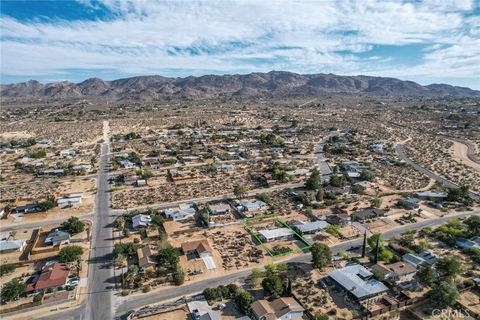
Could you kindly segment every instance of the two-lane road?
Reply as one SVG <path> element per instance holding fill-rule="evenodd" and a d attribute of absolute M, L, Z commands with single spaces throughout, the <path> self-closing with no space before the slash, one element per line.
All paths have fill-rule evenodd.
<path fill-rule="evenodd" d="M 446 179 L 418 164 L 408 157 L 405 151 L 403 142 L 396 145 L 396 151 L 400 159 L 403 160 L 410 165 L 416 170 L 420 172 L 426 176 L 435 180 L 444 186 L 448 188 L 456 188 L 459 186 Z M 476 200 L 480 200 L 480 196 L 476 193 L 470 192 L 470 197 Z"/>

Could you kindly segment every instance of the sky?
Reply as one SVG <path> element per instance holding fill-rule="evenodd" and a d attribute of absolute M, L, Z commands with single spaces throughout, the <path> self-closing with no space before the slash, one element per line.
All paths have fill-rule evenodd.
<path fill-rule="evenodd" d="M 415 81 L 421 84 L 444 83 L 480 89 L 480 0 L 383 1 L 379 0 L 336 1 L 258 0 L 165 1 L 147 0 L 84 0 L 42 1 L 2 0 L 0 4 L 1 17 L 0 22 L 0 83 L 22 82 L 32 79 L 44 82 L 65 81 L 79 82 L 91 77 L 109 80 L 134 76 L 155 74 L 173 77 L 197 76 L 207 74 L 242 74 L 275 70 L 302 73 L 333 73 L 343 75 L 362 75 L 385 76 Z"/>

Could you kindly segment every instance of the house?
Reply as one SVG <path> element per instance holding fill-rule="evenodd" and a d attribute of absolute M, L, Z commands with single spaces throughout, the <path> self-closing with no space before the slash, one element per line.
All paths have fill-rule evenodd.
<path fill-rule="evenodd" d="M 371 208 L 368 208 L 352 213 L 352 218 L 356 221 L 362 221 L 374 219 L 385 216 L 385 211 L 380 209 Z"/>
<path fill-rule="evenodd" d="M 59 206 L 66 205 L 73 205 L 78 204 L 82 202 L 83 195 L 83 191 L 82 193 L 76 193 L 64 195 L 58 198 L 57 203 Z"/>
<path fill-rule="evenodd" d="M 64 158 L 71 158 L 75 156 L 76 155 L 75 151 L 71 150 L 63 150 L 61 151 L 60 152 L 60 156 Z"/>
<path fill-rule="evenodd" d="M 137 229 L 141 227 L 147 227 L 149 226 L 151 222 L 151 218 L 149 215 L 139 214 L 133 217 L 132 218 L 132 227 L 135 229 Z"/>
<path fill-rule="evenodd" d="M 355 298 L 360 301 L 367 299 L 378 298 L 387 292 L 388 288 L 381 282 L 373 278 L 373 274 L 371 272 L 361 265 L 353 264 L 340 269 L 335 270 L 327 274 L 329 277 L 351 295 Z"/>
<path fill-rule="evenodd" d="M 54 246 L 58 246 L 62 244 L 69 244 L 71 239 L 70 234 L 67 232 L 65 232 L 57 229 L 49 233 L 45 239 L 45 244 Z"/>
<path fill-rule="evenodd" d="M 480 237 L 478 236 L 472 238 L 471 239 L 459 238 L 456 240 L 456 244 L 460 249 L 467 250 L 474 248 L 480 249 Z"/>
<path fill-rule="evenodd" d="M 330 224 L 325 221 L 318 220 L 318 221 L 311 222 L 295 221 L 292 225 L 298 229 L 302 234 L 313 234 L 325 230 L 329 225 Z"/>
<path fill-rule="evenodd" d="M 227 203 L 216 203 L 218 204 L 213 204 L 209 205 L 211 215 L 222 215 L 231 213 L 231 206 Z"/>
<path fill-rule="evenodd" d="M 207 239 L 203 239 L 199 240 L 195 240 L 183 242 L 181 245 L 182 252 L 187 256 L 187 260 L 194 259 L 202 259 L 207 269 L 210 270 L 216 269 L 216 265 L 213 256 L 213 251 Z"/>
<path fill-rule="evenodd" d="M 447 198 L 448 194 L 443 192 L 435 192 L 429 191 L 425 191 L 423 192 L 417 192 L 416 191 L 415 196 L 420 199 L 430 200 L 434 200 L 438 199 L 439 200 L 443 200 Z"/>
<path fill-rule="evenodd" d="M 252 315 L 254 319 L 261 320 L 279 320 L 302 319 L 304 311 L 304 309 L 294 298 L 290 297 L 281 297 L 270 302 L 267 300 L 257 300 L 251 304 Z"/>
<path fill-rule="evenodd" d="M 408 253 L 402 256 L 402 261 L 409 263 L 418 269 L 419 268 L 423 266 L 431 266 L 436 263 L 437 259 L 438 261 L 438 256 L 428 251 L 426 251 L 416 255 L 417 254 Z"/>
<path fill-rule="evenodd" d="M 138 262 L 139 267 L 145 270 L 146 269 L 151 267 L 155 267 L 157 263 L 156 258 L 149 245 L 147 245 L 137 248 L 137 252 Z"/>
<path fill-rule="evenodd" d="M 413 281 L 417 270 L 416 267 L 408 263 L 401 261 L 392 264 L 386 265 L 380 262 L 372 266 L 372 270 L 379 272 L 385 276 L 385 280 L 389 281 L 395 284 L 409 282 Z"/>
<path fill-rule="evenodd" d="M 119 161 L 119 163 L 120 167 L 127 169 L 129 169 L 134 168 L 135 164 L 132 162 L 128 160 L 123 160 Z"/>
<path fill-rule="evenodd" d="M 18 214 L 21 213 L 26 214 L 30 213 L 41 212 L 42 210 L 38 203 L 31 203 L 29 204 L 24 205 L 20 206 L 17 206 L 14 210 L 14 212 Z"/>
<path fill-rule="evenodd" d="M 278 240 L 286 240 L 290 239 L 294 237 L 294 233 L 291 229 L 287 228 L 277 228 L 275 229 L 268 229 L 260 230 L 258 231 L 263 240 L 267 242 Z"/>
<path fill-rule="evenodd" d="M 10 240 L 6 239 L 8 240 L 0 240 L 0 253 L 4 253 L 19 252 L 23 251 L 26 245 L 26 241 L 24 240 Z"/>
<path fill-rule="evenodd" d="M 342 213 L 338 213 L 340 214 L 332 214 L 327 216 L 326 219 L 326 220 L 329 224 L 338 225 L 342 227 L 343 227 L 349 224 L 351 220 L 351 218 L 349 215 Z"/>
<path fill-rule="evenodd" d="M 251 199 L 249 200 L 244 200 L 239 202 L 239 206 L 237 208 L 238 210 L 248 217 L 253 217 L 256 213 L 265 211 L 268 207 L 268 205 L 264 202 L 260 200 L 255 199 Z"/>
<path fill-rule="evenodd" d="M 177 208 L 166 209 L 164 212 L 164 216 L 165 214 L 166 218 L 170 218 L 176 221 L 181 220 L 187 219 L 193 217 L 196 213 L 195 205 L 193 204 L 182 204 Z"/>
<path fill-rule="evenodd" d="M 66 264 L 62 263 L 54 263 L 45 265 L 42 269 L 40 275 L 32 278 L 27 282 L 27 286 L 25 290 L 26 293 L 40 292 L 46 289 L 60 287 L 58 286 L 63 286 L 67 283 L 67 279 L 69 275 L 70 270 Z"/>
<path fill-rule="evenodd" d="M 74 165 L 72 168 L 73 171 L 78 172 L 84 171 L 86 172 L 90 172 L 92 169 L 92 165 L 90 164 L 80 164 L 78 165 Z"/>
<path fill-rule="evenodd" d="M 419 201 L 421 201 L 417 198 L 409 197 L 410 198 L 403 199 L 399 201 L 400 205 L 406 209 L 411 210 L 415 209 L 419 207 Z"/>
<path fill-rule="evenodd" d="M 181 245 L 182 250 L 185 255 L 190 256 L 188 255 L 201 257 L 204 256 L 211 256 L 212 254 L 212 250 L 207 239 L 203 239 L 199 240 L 194 240 L 183 242 Z"/>
<path fill-rule="evenodd" d="M 45 170 L 41 170 L 37 172 L 37 175 L 41 175 L 56 176 L 60 176 L 65 174 L 65 170 L 63 169 L 49 169 Z"/>

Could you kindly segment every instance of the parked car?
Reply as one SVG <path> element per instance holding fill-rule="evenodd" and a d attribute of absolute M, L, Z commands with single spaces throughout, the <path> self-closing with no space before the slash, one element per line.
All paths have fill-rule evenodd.
<path fill-rule="evenodd" d="M 67 282 L 68 285 L 70 285 L 74 286 L 79 285 L 80 278 L 76 277 L 69 279 Z"/>

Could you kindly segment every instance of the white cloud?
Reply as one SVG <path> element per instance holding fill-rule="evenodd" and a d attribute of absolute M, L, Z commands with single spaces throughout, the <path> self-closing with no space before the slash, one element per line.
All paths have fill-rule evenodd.
<path fill-rule="evenodd" d="M 64 73 L 66 69 L 107 69 L 122 73 L 161 73 L 166 69 L 193 70 L 232 72 L 265 71 L 279 69 L 301 72 L 333 72 L 345 74 L 384 72 L 391 76 L 440 78 L 445 69 L 454 77 L 472 77 L 480 72 L 478 61 L 479 36 L 478 17 L 464 15 L 474 10 L 474 1 L 430 1 L 410 3 L 394 1 L 283 1 L 211 1 L 207 2 L 187 1 L 125 1 L 105 0 L 104 5 L 119 14 L 119 18 L 109 21 L 76 21 L 26 22 L 4 17 L 1 22 L 2 74 L 33 76 Z M 360 57 L 354 53 L 369 52 L 376 45 L 403 45 L 424 43 L 423 61 L 416 61 L 398 70 L 391 66 L 395 57 L 378 57 L 374 53 Z M 80 0 L 82 4 L 96 6 L 87 0 Z"/>

